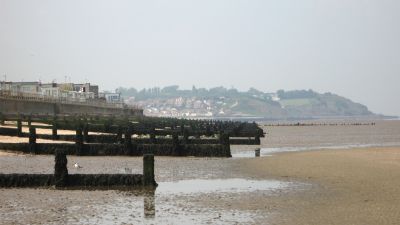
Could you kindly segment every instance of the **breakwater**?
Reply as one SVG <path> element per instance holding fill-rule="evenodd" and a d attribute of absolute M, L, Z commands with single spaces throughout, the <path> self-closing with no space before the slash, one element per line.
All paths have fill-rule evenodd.
<path fill-rule="evenodd" d="M 68 174 L 66 152 L 62 150 L 58 150 L 54 152 L 55 158 L 54 174 L 0 174 L 0 187 L 45 187 L 54 186 L 58 188 L 79 187 L 83 188 L 88 187 L 101 187 L 105 188 L 122 187 L 138 188 L 147 187 L 156 187 L 157 185 L 154 179 L 154 156 L 150 154 L 145 154 L 143 158 L 143 174 Z"/>
<path fill-rule="evenodd" d="M 8 116 L 0 115 L 1 121 L 13 124 L 17 127 L 0 127 L 0 134 L 9 136 L 28 137 L 30 143 L 0 143 L 0 149 L 37 154 L 54 154 L 56 149 L 61 149 L 72 155 L 98 156 L 113 155 L 138 156 L 149 152 L 161 156 L 186 156 L 209 157 L 231 157 L 230 144 L 260 145 L 260 137 L 264 136 L 263 130 L 255 123 L 191 120 L 167 118 L 125 117 L 120 118 L 114 117 L 69 116 L 58 117 L 29 115 Z M 44 139 L 69 141 L 72 143 L 37 143 L 36 139 Z M 59 129 L 75 131 L 75 134 L 58 134 Z M 37 134 L 36 129 L 51 130 L 51 134 Z M 29 133 L 23 132 L 25 126 L 29 127 Z"/>

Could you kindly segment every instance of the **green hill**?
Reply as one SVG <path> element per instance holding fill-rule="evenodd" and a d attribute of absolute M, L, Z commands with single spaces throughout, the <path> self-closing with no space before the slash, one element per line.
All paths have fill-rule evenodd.
<path fill-rule="evenodd" d="M 275 93 L 266 93 L 252 88 L 244 93 L 232 88 L 228 89 L 223 87 L 217 87 L 209 89 L 192 87 L 192 90 L 179 90 L 179 87 L 175 85 L 162 88 L 157 87 L 148 89 L 143 89 L 139 91 L 133 88 L 120 88 L 116 90 L 121 93 L 127 103 L 137 105 L 144 109 L 145 114 L 156 116 L 200 117 L 260 117 L 268 119 L 307 118 L 336 117 L 370 117 L 377 116 L 368 110 L 366 106 L 354 102 L 346 98 L 330 93 L 318 93 L 311 90 L 304 90 L 286 91 L 280 90 Z"/>

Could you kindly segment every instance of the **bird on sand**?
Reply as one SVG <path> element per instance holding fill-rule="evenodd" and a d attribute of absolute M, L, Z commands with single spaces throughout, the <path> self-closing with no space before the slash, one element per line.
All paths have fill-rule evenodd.
<path fill-rule="evenodd" d="M 83 168 L 77 163 L 75 163 L 74 166 L 74 168 L 78 169 L 81 168 Z"/>

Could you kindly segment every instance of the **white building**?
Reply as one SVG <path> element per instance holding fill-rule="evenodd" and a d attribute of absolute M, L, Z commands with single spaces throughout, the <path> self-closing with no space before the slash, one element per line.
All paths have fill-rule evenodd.
<path fill-rule="evenodd" d="M 99 93 L 99 98 L 103 98 L 107 101 L 105 102 L 116 103 L 117 103 L 122 101 L 121 96 L 121 94 L 119 93 Z"/>

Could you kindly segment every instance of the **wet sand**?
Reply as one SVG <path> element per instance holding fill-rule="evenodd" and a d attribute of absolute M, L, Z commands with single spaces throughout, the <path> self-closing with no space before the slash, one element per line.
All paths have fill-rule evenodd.
<path fill-rule="evenodd" d="M 65 223 L 70 224 L 135 224 L 139 223 L 160 224 L 242 224 L 370 224 L 397 224 L 400 219 L 400 146 L 391 148 L 374 148 L 277 153 L 270 157 L 218 159 L 161 157 L 156 157 L 156 179 L 160 184 L 160 188 L 153 197 L 155 211 L 155 218 L 143 218 L 144 203 L 149 200 L 141 195 L 115 191 L 58 191 L 50 189 L 0 189 L 0 199 L 7 204 L 0 205 L 0 213 L 3 219 L 0 224 L 18 223 L 47 224 Z M 208 180 L 242 178 L 249 180 L 272 180 L 294 184 L 284 189 L 239 192 L 214 191 L 203 193 L 163 193 L 163 182 L 202 179 Z M 104 173 L 119 173 L 126 167 L 132 168 L 133 173 L 141 172 L 141 157 L 82 157 L 68 156 L 69 163 L 76 161 L 85 166 L 79 170 L 69 167 L 70 173 L 91 173 L 100 171 Z M 0 172 L 11 172 L 52 173 L 53 156 L 3 155 L 0 159 Z"/>
<path fill-rule="evenodd" d="M 275 216 L 273 224 L 375 224 L 398 224 L 400 220 L 400 147 L 391 148 L 374 148 L 343 150 L 330 150 L 284 153 L 276 154 L 272 157 L 244 160 L 240 162 L 242 170 L 251 176 L 263 179 L 275 179 L 305 182 L 313 184 L 311 190 L 297 194 L 266 199 L 265 201 L 275 205 L 279 214 Z"/>
<path fill-rule="evenodd" d="M 155 157 L 155 164 L 156 179 L 159 184 L 154 196 L 149 198 L 140 194 L 110 190 L 105 191 L 69 190 L 55 190 L 51 188 L 37 189 L 0 189 L 0 219 L 0 224 L 126 224 L 250 224 L 266 222 L 275 209 L 266 201 L 269 197 L 297 193 L 297 187 L 292 187 L 291 183 L 283 183 L 281 187 L 275 187 L 281 181 L 257 180 L 249 181 L 241 171 L 239 164 L 243 159 L 222 158 L 166 157 Z M 141 173 L 142 167 L 142 157 L 84 157 L 68 156 L 68 165 L 69 173 L 123 173 L 125 167 L 132 169 L 132 173 Z M 0 157 L 0 173 L 53 173 L 54 156 L 38 155 L 9 155 Z M 149 199 L 154 202 L 155 216 L 146 217 L 144 206 Z M 78 170 L 72 166 L 75 161 L 84 167 Z M 260 202 L 256 199 L 265 199 Z M 245 204 L 239 203 L 246 200 Z"/>
<path fill-rule="evenodd" d="M 8 136 L 4 136 L 0 135 L 0 142 L 3 143 L 27 143 L 29 142 L 29 138 L 27 137 L 22 137 Z M 58 140 L 41 139 L 37 139 L 36 143 L 73 143 L 73 142 Z"/>

